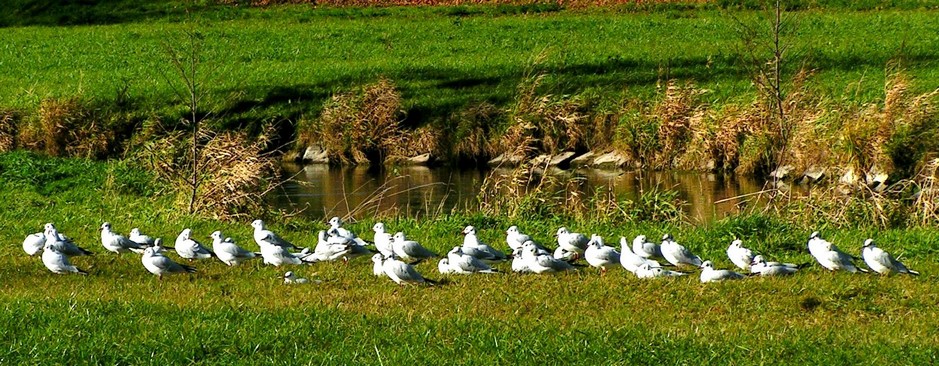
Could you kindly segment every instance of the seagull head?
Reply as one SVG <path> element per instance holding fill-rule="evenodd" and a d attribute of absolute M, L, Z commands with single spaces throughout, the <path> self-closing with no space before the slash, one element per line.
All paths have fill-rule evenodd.
<path fill-rule="evenodd" d="M 559 237 L 563 235 L 569 234 L 569 232 L 567 228 L 566 227 L 562 227 L 558 229 L 555 235 L 555 236 Z"/>
<path fill-rule="evenodd" d="M 462 250 L 460 246 L 456 246 L 448 252 L 451 254 L 462 255 L 463 254 Z"/>
<path fill-rule="evenodd" d="M 713 265 L 711 261 L 706 261 L 702 263 L 701 268 L 706 269 L 713 269 Z"/>
<path fill-rule="evenodd" d="M 382 222 L 378 222 L 372 226 L 374 227 L 372 228 L 375 233 L 384 233 L 385 231 L 385 227 L 383 223 Z"/>
<path fill-rule="evenodd" d="M 510 226 L 507 230 L 506 233 L 510 235 L 517 234 L 519 233 L 518 227 L 513 225 L 514 226 Z"/>
<path fill-rule="evenodd" d="M 809 239 L 818 239 L 820 238 L 820 234 L 819 231 L 815 231 L 810 235 Z"/>
<path fill-rule="evenodd" d="M 187 228 L 183 230 L 182 231 L 178 236 L 184 240 L 187 240 L 191 238 L 191 229 Z"/>
<path fill-rule="evenodd" d="M 399 231 L 394 234 L 393 239 L 396 241 L 401 241 L 401 242 L 405 241 L 405 235 L 404 233 Z"/>
<path fill-rule="evenodd" d="M 58 253 L 58 248 L 51 242 L 47 241 L 44 245 L 44 250 L 47 251 L 54 252 Z"/>
<path fill-rule="evenodd" d="M 212 239 L 217 240 L 222 240 L 222 232 L 220 231 L 214 231 L 210 236 Z"/>
<path fill-rule="evenodd" d="M 755 255 L 751 262 L 751 265 L 757 265 L 765 263 L 764 258 L 760 255 Z"/>
<path fill-rule="evenodd" d="M 738 248 L 742 247 L 742 242 L 740 239 L 736 239 L 732 241 L 731 246 Z"/>
<path fill-rule="evenodd" d="M 259 220 L 254 220 L 251 224 L 251 226 L 257 230 L 263 230 L 264 228 L 264 224 L 262 220 L 258 219 Z"/>
<path fill-rule="evenodd" d="M 129 234 L 131 236 L 140 236 L 141 234 L 139 228 L 132 228 Z"/>
<path fill-rule="evenodd" d="M 110 231 L 111 229 L 111 225 L 109 222 L 105 222 L 101 225 L 101 229 L 104 231 Z"/>
<path fill-rule="evenodd" d="M 158 251 L 159 250 L 157 246 L 153 246 L 155 247 L 148 247 L 144 249 L 143 256 L 151 256 L 155 255 Z"/>
<path fill-rule="evenodd" d="M 375 263 L 382 263 L 383 261 L 383 257 L 381 253 L 375 253 L 371 258 L 371 260 Z"/>
<path fill-rule="evenodd" d="M 44 225 L 44 230 L 55 230 L 53 223 L 47 223 L 45 224 Z"/>
<path fill-rule="evenodd" d="M 864 243 L 863 247 L 865 248 L 872 247 L 870 248 L 876 247 L 876 246 L 873 239 L 869 238 L 865 240 Z"/>
<path fill-rule="evenodd" d="M 285 273 L 284 276 L 285 279 L 292 279 L 294 277 L 294 273 L 291 271 L 289 271 Z"/>
<path fill-rule="evenodd" d="M 342 220 L 338 217 L 333 217 L 327 222 L 333 227 L 340 227 L 342 224 Z"/>
<path fill-rule="evenodd" d="M 162 239 L 160 238 L 156 238 L 154 241 L 153 247 L 151 247 L 155 249 L 155 252 L 157 252 L 161 250 Z"/>
<path fill-rule="evenodd" d="M 462 234 L 465 235 L 475 235 L 476 233 L 476 231 L 474 227 L 472 226 L 467 226 L 463 229 Z"/>
<path fill-rule="evenodd" d="M 671 234 L 666 233 L 665 235 L 664 233 L 662 240 L 665 241 L 669 241 L 673 240 L 673 238 Z"/>
<path fill-rule="evenodd" d="M 638 235 L 638 236 L 634 238 L 633 243 L 643 244 L 647 241 L 647 237 L 644 235 Z"/>

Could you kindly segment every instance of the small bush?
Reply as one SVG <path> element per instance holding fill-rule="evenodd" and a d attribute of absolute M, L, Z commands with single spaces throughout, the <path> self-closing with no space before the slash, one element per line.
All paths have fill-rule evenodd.
<path fill-rule="evenodd" d="M 12 111 L 6 111 L 0 110 L 0 152 L 7 152 L 13 150 L 16 146 L 17 124 L 17 115 Z"/>

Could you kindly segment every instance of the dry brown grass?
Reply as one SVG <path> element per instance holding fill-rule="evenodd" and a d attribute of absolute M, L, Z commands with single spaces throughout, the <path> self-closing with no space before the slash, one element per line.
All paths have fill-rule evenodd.
<path fill-rule="evenodd" d="M 400 131 L 399 123 L 402 113 L 400 94 L 390 80 L 382 78 L 378 82 L 364 86 L 360 91 L 336 94 L 326 103 L 320 116 L 316 122 L 310 123 L 299 132 L 298 142 L 303 143 L 319 142 L 327 149 L 331 160 L 346 164 L 368 164 L 374 161 L 379 162 L 399 145 L 405 137 Z"/>
<path fill-rule="evenodd" d="M 660 148 L 652 162 L 655 169 L 667 169 L 678 165 L 676 160 L 685 150 L 686 145 L 694 134 L 692 126 L 701 126 L 701 121 L 704 117 L 704 107 L 698 102 L 698 96 L 702 95 L 705 91 L 697 88 L 689 82 L 683 84 L 673 80 L 668 80 L 663 98 L 652 110 L 652 117 L 658 121 L 657 139 Z"/>
<path fill-rule="evenodd" d="M 456 128 L 449 138 L 452 143 L 450 153 L 457 161 L 476 161 L 490 157 L 496 149 L 490 143 L 490 132 L 502 115 L 502 111 L 492 104 L 484 103 L 475 104 L 456 115 Z"/>
<path fill-rule="evenodd" d="M 12 111 L 4 111 L 0 110 L 0 152 L 5 152 L 13 150 L 16 146 L 17 126 L 17 115 Z"/>
<path fill-rule="evenodd" d="M 263 197 L 281 183 L 275 174 L 276 160 L 266 151 L 274 130 L 268 125 L 260 136 L 253 138 L 242 132 L 214 132 L 203 128 L 199 137 L 200 150 L 198 166 L 203 167 L 198 174 L 199 187 L 193 210 L 197 213 L 219 219 L 234 219 L 246 215 L 258 214 L 264 207 Z M 163 180 L 170 183 L 177 193 L 179 208 L 188 207 L 191 187 L 192 147 L 192 136 L 189 132 L 171 131 L 140 145 L 133 155 L 134 159 L 148 167 Z"/>
<path fill-rule="evenodd" d="M 30 121 L 20 128 L 18 139 L 23 147 L 36 151 L 42 151 L 53 156 L 64 156 L 94 158 L 102 158 L 108 155 L 114 139 L 113 133 L 95 112 L 80 97 L 62 98 L 48 98 L 42 101 L 38 109 L 37 118 Z"/>

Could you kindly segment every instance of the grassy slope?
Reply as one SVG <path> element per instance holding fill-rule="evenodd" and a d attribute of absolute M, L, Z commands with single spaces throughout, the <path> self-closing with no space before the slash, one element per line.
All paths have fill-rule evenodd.
<path fill-rule="evenodd" d="M 619 13 L 603 10 L 460 16 L 466 12 L 446 8 L 314 9 L 306 7 L 277 7 L 269 9 L 224 9 L 201 13 L 198 28 L 206 35 L 206 59 L 218 69 L 218 77 L 209 87 L 218 100 L 226 100 L 220 114 L 234 124 L 249 124 L 262 119 L 293 119 L 316 112 L 321 102 L 333 92 L 386 75 L 400 84 L 410 118 L 416 123 L 442 118 L 470 104 L 486 100 L 502 106 L 509 104 L 530 60 L 544 50 L 548 56 L 543 65 L 555 92 L 596 94 L 596 103 L 616 103 L 624 90 L 627 95 L 649 97 L 658 81 L 666 77 L 690 79 L 713 91 L 707 98 L 718 103 L 729 100 L 750 100 L 751 86 L 738 62 L 738 41 L 730 15 L 752 20 L 755 14 L 748 11 L 725 13 L 716 10 Z M 161 43 L 174 40 L 189 26 L 178 22 L 180 15 L 172 13 L 111 25 L 0 28 L 4 52 L 0 52 L 0 85 L 0 106 L 33 109 L 44 96 L 83 94 L 97 100 L 111 100 L 126 82 L 138 108 L 172 116 L 176 112 L 166 107 L 172 95 L 160 70 L 169 70 Z M 812 86 L 836 100 L 862 102 L 881 98 L 885 64 L 899 54 L 919 89 L 929 89 L 939 78 L 939 31 L 935 10 L 856 11 L 832 9 L 798 12 L 800 32 L 795 39 L 796 49 L 818 72 Z"/>
<path fill-rule="evenodd" d="M 123 233 L 136 224 L 146 232 L 171 238 L 185 225 L 201 236 L 220 228 L 247 248 L 255 248 L 246 222 L 225 223 L 179 215 L 163 198 L 143 198 L 160 187 L 149 182 L 138 172 L 113 163 L 41 159 L 22 153 L 0 155 L 0 241 L 0 331 L 0 363 L 139 363 L 187 362 L 213 364 L 263 363 L 474 364 L 511 363 L 629 364 L 774 363 L 807 364 L 925 364 L 934 362 L 939 342 L 937 335 L 936 245 L 939 235 L 931 228 L 878 232 L 865 229 L 825 230 L 830 239 L 853 253 L 867 236 L 877 237 L 885 249 L 901 254 L 909 265 L 923 273 L 920 277 L 889 277 L 824 273 L 816 266 L 788 279 L 749 279 L 741 282 L 703 285 L 693 276 L 674 280 L 640 281 L 618 270 L 601 277 L 593 269 L 553 276 L 504 275 L 455 277 L 439 288 L 399 287 L 371 276 L 368 260 L 292 268 L 302 276 L 324 280 L 319 286 L 283 287 L 278 277 L 285 271 L 253 263 L 233 269 L 212 261 L 196 263 L 200 272 L 191 278 L 174 276 L 161 282 L 143 270 L 136 255 L 107 255 L 97 243 L 99 221 L 110 220 Z M 779 259 L 800 262 L 809 261 L 802 244 L 807 230 L 760 217 L 739 218 L 700 227 L 670 227 L 659 224 L 572 223 L 548 216 L 515 223 L 547 243 L 552 229 L 564 223 L 582 232 L 600 232 L 610 237 L 672 231 L 682 243 L 723 267 L 729 266 L 723 251 L 732 234 L 742 235 L 749 245 Z M 23 236 L 50 220 L 99 255 L 73 261 L 93 274 L 87 277 L 48 274 L 37 258 L 25 258 L 19 246 Z M 424 223 L 406 219 L 386 221 L 392 229 L 402 229 L 439 253 L 459 242 L 458 229 L 468 223 L 481 228 L 484 239 L 500 247 L 507 219 L 456 215 Z M 275 218 L 268 221 L 275 230 L 299 244 L 310 245 L 322 223 Z M 427 277 L 440 278 L 431 262 L 417 266 Z M 365 233 L 372 220 L 351 225 L 356 232 Z"/>

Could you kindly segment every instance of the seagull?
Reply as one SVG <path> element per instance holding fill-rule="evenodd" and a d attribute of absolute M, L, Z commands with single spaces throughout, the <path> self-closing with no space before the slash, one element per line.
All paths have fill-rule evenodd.
<path fill-rule="evenodd" d="M 177 254 L 181 257 L 191 261 L 195 259 L 203 259 L 216 257 L 216 254 L 191 237 L 191 230 L 187 228 L 180 233 L 176 239 L 175 244 Z"/>
<path fill-rule="evenodd" d="M 459 274 L 486 273 L 498 273 L 498 272 L 482 261 L 477 258 L 464 253 L 461 247 L 456 246 L 449 252 L 447 256 L 450 269 L 454 271 L 454 273 Z"/>
<path fill-rule="evenodd" d="M 523 247 L 518 247 L 513 250 L 512 257 L 513 257 L 511 267 L 513 272 L 518 273 L 534 273 L 529 267 L 528 262 L 523 256 Z"/>
<path fill-rule="evenodd" d="M 318 262 L 323 261 L 333 261 L 345 258 L 349 254 L 351 243 L 342 238 L 334 237 L 327 238 L 326 232 L 321 230 L 318 234 L 318 242 L 314 249 L 313 253 L 308 256 L 303 258 L 304 261 Z"/>
<path fill-rule="evenodd" d="M 23 242 L 22 248 L 29 256 L 33 256 L 43 251 L 45 243 L 45 236 L 44 232 L 31 234 L 26 236 Z"/>
<path fill-rule="evenodd" d="M 654 267 L 651 263 L 647 262 L 637 267 L 635 273 L 637 277 L 643 279 L 665 277 L 674 277 L 686 275 L 686 273 L 668 270 L 660 267 Z"/>
<path fill-rule="evenodd" d="M 384 224 L 379 222 L 373 226 L 373 230 L 375 233 L 373 240 L 376 248 L 383 256 L 389 256 L 394 253 L 391 241 L 392 241 L 392 235 L 386 232 Z"/>
<path fill-rule="evenodd" d="M 569 232 L 567 228 L 562 227 L 557 230 L 556 236 L 559 248 L 563 248 L 567 252 L 572 252 L 576 253 L 575 258 L 576 259 L 581 257 L 587 248 L 587 243 L 590 241 L 582 234 Z"/>
<path fill-rule="evenodd" d="M 419 244 L 418 242 L 406 239 L 403 232 L 398 232 L 394 234 L 392 241 L 393 254 L 399 258 L 408 261 L 419 261 L 438 256 L 437 254 L 432 252 Z"/>
<path fill-rule="evenodd" d="M 336 235 L 335 231 L 326 230 L 323 235 L 328 235 L 328 238 L 325 238 L 325 242 L 329 245 L 339 245 L 345 252 L 340 258 L 346 263 L 357 257 L 374 254 L 373 252 L 360 243 L 365 243 L 363 240 L 359 239 L 358 240 Z"/>
<path fill-rule="evenodd" d="M 284 275 L 284 284 L 307 284 L 310 282 L 308 279 L 296 276 L 292 271 L 287 271 Z"/>
<path fill-rule="evenodd" d="M 255 258 L 257 254 L 239 247 L 230 237 L 223 239 L 222 231 L 215 231 L 210 235 L 213 240 L 212 248 L 218 259 L 229 266 L 235 266 L 251 258 Z"/>
<path fill-rule="evenodd" d="M 476 234 L 476 229 L 472 226 L 466 226 L 462 232 L 465 236 L 462 248 L 462 253 L 469 256 L 479 259 L 487 263 L 495 263 L 507 260 L 507 256 L 502 252 L 493 248 L 479 240 Z M 453 265 L 453 260 L 451 259 L 451 265 Z"/>
<path fill-rule="evenodd" d="M 518 227 L 513 225 L 508 228 L 506 232 L 506 242 L 513 251 L 517 249 L 522 247 L 527 241 L 531 241 L 533 239 L 528 235 L 524 234 L 519 231 Z"/>
<path fill-rule="evenodd" d="M 338 236 L 355 242 L 357 245 L 364 246 L 368 245 L 367 242 L 359 238 L 352 232 L 342 227 L 343 221 L 338 217 L 333 217 L 327 222 L 331 225 L 327 232 L 330 236 Z"/>
<path fill-rule="evenodd" d="M 155 239 L 147 235 L 142 234 L 138 228 L 132 228 L 129 234 L 128 239 L 139 244 L 147 246 L 153 246 L 155 242 Z"/>
<path fill-rule="evenodd" d="M 535 245 L 527 245 L 522 248 L 522 255 L 530 271 L 539 274 L 544 273 L 559 272 L 574 269 L 574 266 L 564 260 L 558 259 L 547 254 L 541 253 Z"/>
<path fill-rule="evenodd" d="M 910 270 L 902 263 L 895 259 L 892 255 L 876 246 L 873 239 L 867 238 L 862 249 L 862 256 L 865 262 L 871 269 L 880 274 L 885 275 L 896 273 L 915 275 L 919 275 L 919 272 Z"/>
<path fill-rule="evenodd" d="M 158 276 L 160 280 L 164 274 L 183 273 L 191 273 L 196 272 L 195 268 L 190 266 L 179 264 L 162 254 L 162 250 L 160 246 L 160 239 L 156 238 L 154 247 L 146 247 L 141 258 L 143 265 L 149 272 Z"/>
<path fill-rule="evenodd" d="M 251 223 L 251 225 L 254 229 L 253 237 L 258 245 L 263 248 L 265 245 L 281 247 L 287 249 L 301 250 L 303 248 L 295 246 L 295 245 L 281 238 L 271 231 L 266 229 L 262 220 L 256 220 Z"/>
<path fill-rule="evenodd" d="M 620 253 L 612 247 L 604 245 L 603 240 L 599 235 L 593 234 L 585 251 L 584 257 L 590 265 L 601 269 L 601 273 L 605 273 L 610 268 L 620 267 Z"/>
<path fill-rule="evenodd" d="M 391 280 L 400 285 L 411 284 L 435 284 L 436 282 L 422 277 L 411 265 L 404 262 L 392 255 L 384 260 L 382 265 L 384 272 Z"/>
<path fill-rule="evenodd" d="M 384 257 L 382 253 L 375 253 L 371 258 L 373 265 L 373 275 L 380 277 L 385 275 L 384 271 L 383 266 Z"/>
<path fill-rule="evenodd" d="M 575 251 L 567 251 L 562 247 L 558 247 L 553 254 L 553 258 L 567 262 L 572 262 L 579 258 L 579 253 Z"/>
<path fill-rule="evenodd" d="M 652 267 L 662 267 L 657 261 L 640 256 L 634 253 L 630 248 L 630 244 L 625 237 L 621 237 L 620 242 L 621 246 L 620 259 L 620 265 L 630 272 L 635 274 L 640 265 L 648 264 Z"/>
<path fill-rule="evenodd" d="M 136 243 L 119 234 L 112 232 L 110 223 L 104 222 L 101 227 L 101 238 L 103 247 L 108 250 L 115 253 L 124 253 L 130 251 L 137 253 L 143 253 L 147 246 Z"/>
<path fill-rule="evenodd" d="M 76 267 L 70 263 L 68 256 L 59 251 L 56 245 L 48 241 L 44 247 L 44 250 L 41 256 L 43 264 L 52 272 L 57 274 L 76 273 L 83 275 L 87 275 L 88 273 Z"/>
<path fill-rule="evenodd" d="M 758 274 L 761 276 L 780 276 L 793 274 L 799 270 L 798 266 L 790 263 L 770 262 L 766 262 L 761 255 L 756 255 L 750 267 L 750 272 L 754 274 Z"/>
<path fill-rule="evenodd" d="M 852 256 L 840 251 L 837 246 L 819 237 L 818 232 L 814 232 L 810 237 L 808 244 L 809 251 L 821 266 L 831 271 L 844 270 L 852 273 L 863 272 L 868 272 L 867 270 L 856 266 L 853 262 Z"/>
<path fill-rule="evenodd" d="M 691 253 L 688 249 L 674 241 L 673 237 L 669 234 L 664 234 L 661 246 L 661 251 L 664 258 L 673 265 L 678 266 L 682 264 L 686 264 L 698 267 L 702 266 L 702 260 L 697 256 Z"/>
<path fill-rule="evenodd" d="M 711 261 L 706 261 L 701 265 L 702 271 L 700 275 L 700 280 L 702 283 L 715 282 L 729 280 L 743 279 L 746 276 L 729 270 L 715 270 Z"/>
<path fill-rule="evenodd" d="M 752 261 L 753 263 L 754 256 L 753 252 L 749 249 L 743 246 L 742 241 L 738 239 L 735 239 L 726 250 L 728 257 L 734 265 L 741 269 L 749 271 Z"/>
<path fill-rule="evenodd" d="M 92 252 L 78 246 L 67 237 L 58 233 L 52 224 L 46 224 L 46 228 L 44 232 L 44 243 L 47 245 L 54 245 L 57 251 L 69 257 L 76 256 L 93 255 Z"/>
<path fill-rule="evenodd" d="M 457 270 L 450 266 L 449 263 L 449 259 L 445 257 L 438 262 L 438 272 L 441 274 L 445 275 L 452 274 L 456 274 Z"/>
<path fill-rule="evenodd" d="M 632 241 L 632 249 L 635 254 L 643 258 L 647 258 L 662 257 L 662 254 L 660 246 L 654 243 L 647 241 L 647 237 L 644 235 L 639 235 Z"/>

